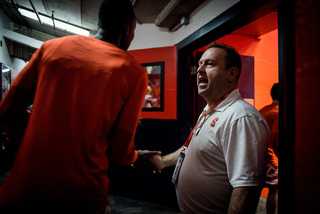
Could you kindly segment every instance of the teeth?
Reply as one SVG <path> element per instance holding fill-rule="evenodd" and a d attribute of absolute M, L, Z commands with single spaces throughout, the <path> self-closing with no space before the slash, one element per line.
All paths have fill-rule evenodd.
<path fill-rule="evenodd" d="M 205 82 L 206 84 L 207 80 L 205 79 L 200 79 L 199 82 L 201 83 Z"/>
<path fill-rule="evenodd" d="M 208 83 L 208 81 L 205 77 L 201 76 L 198 76 L 198 79 L 199 83 Z"/>

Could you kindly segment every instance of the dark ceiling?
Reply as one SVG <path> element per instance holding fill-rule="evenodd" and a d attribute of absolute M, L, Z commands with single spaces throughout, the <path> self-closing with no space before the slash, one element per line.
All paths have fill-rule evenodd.
<path fill-rule="evenodd" d="M 39 21 L 22 17 L 17 9 L 22 8 L 32 11 L 35 11 L 42 15 L 59 20 L 90 30 L 90 34 L 95 34 L 97 27 L 97 21 L 98 23 L 97 14 L 101 0 L 14 0 L 1 0 L 0 6 L 5 13 L 10 19 L 14 23 L 44 32 L 56 36 L 63 36 L 67 34 L 64 32 L 60 32 L 56 29 L 51 28 L 47 26 L 41 25 Z M 156 26 L 161 27 L 168 28 L 168 31 L 175 28 L 181 22 L 181 18 L 188 15 L 201 4 L 205 0 L 131 0 L 132 4 L 133 4 L 138 23 L 154 23 Z"/>

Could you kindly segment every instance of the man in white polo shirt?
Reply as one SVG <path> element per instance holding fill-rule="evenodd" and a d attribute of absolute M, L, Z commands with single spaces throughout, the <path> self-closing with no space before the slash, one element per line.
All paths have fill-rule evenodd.
<path fill-rule="evenodd" d="M 165 156 L 155 155 L 152 160 L 159 170 L 177 163 L 173 179 L 176 185 L 178 202 L 182 213 L 255 213 L 262 188 L 264 184 L 266 159 L 270 131 L 265 120 L 256 109 L 241 98 L 237 87 L 242 65 L 240 56 L 233 47 L 220 43 L 212 43 L 201 57 L 197 74 L 198 93 L 206 100 L 207 104 L 185 144 L 175 152 Z"/>

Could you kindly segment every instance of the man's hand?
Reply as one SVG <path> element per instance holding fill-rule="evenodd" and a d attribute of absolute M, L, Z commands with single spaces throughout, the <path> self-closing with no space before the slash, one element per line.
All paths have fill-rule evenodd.
<path fill-rule="evenodd" d="M 162 169 L 169 167 L 175 166 L 179 157 L 180 153 L 185 149 L 184 146 L 183 146 L 176 150 L 176 151 L 164 156 L 162 156 L 159 154 L 154 154 L 149 157 L 154 166 L 160 173 Z"/>
<path fill-rule="evenodd" d="M 155 155 L 152 155 L 149 157 L 154 166 L 156 167 L 159 172 L 166 167 L 162 156 L 158 154 L 153 154 Z"/>
<path fill-rule="evenodd" d="M 162 169 L 166 168 L 167 167 L 175 166 L 179 157 L 180 153 L 184 150 L 184 146 L 182 146 L 182 147 L 176 150 L 176 151 L 164 156 L 161 156 L 161 152 L 160 151 L 156 151 L 138 150 L 139 156 L 138 155 L 138 160 L 132 165 L 133 167 L 142 169 L 145 171 L 151 171 L 154 173 L 158 172 L 160 173 Z"/>
<path fill-rule="evenodd" d="M 139 155 L 138 154 L 138 158 L 135 163 L 132 164 L 132 168 L 133 167 L 146 172 L 152 172 L 154 173 L 161 172 L 158 167 L 157 168 L 151 160 L 151 158 L 154 156 L 159 156 L 161 155 L 161 151 L 157 151 L 141 150 L 137 150 Z"/>

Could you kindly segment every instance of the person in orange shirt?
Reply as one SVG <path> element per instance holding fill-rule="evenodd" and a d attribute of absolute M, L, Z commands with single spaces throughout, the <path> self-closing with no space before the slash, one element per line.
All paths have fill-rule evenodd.
<path fill-rule="evenodd" d="M 279 83 L 275 83 L 271 90 L 271 96 L 273 100 L 271 104 L 264 107 L 260 110 L 260 112 L 266 120 L 271 131 L 271 139 L 269 144 L 267 160 L 266 186 L 269 188 L 269 191 L 267 199 L 267 214 L 272 214 L 276 213 L 277 208 L 278 188 L 278 123 L 279 101 Z"/>
<path fill-rule="evenodd" d="M 144 68 L 131 56 L 126 51 L 134 37 L 135 23 L 135 16 L 130 0 L 102 0 L 99 12 L 99 26 L 98 33 L 93 37 L 75 36 L 68 36 L 44 42 L 41 48 L 36 51 L 30 61 L 20 73 L 0 104 L 0 124 L 17 129 L 25 129 L 24 136 L 22 140 L 12 169 L 0 186 L 0 213 L 16 213 L 20 212 L 45 213 L 108 213 L 109 202 L 107 198 L 109 184 L 108 173 L 109 164 L 124 165 L 137 164 L 143 157 L 135 150 L 134 137 L 147 88 L 147 74 Z M 33 109 L 29 118 L 25 110 L 32 103 Z"/>

